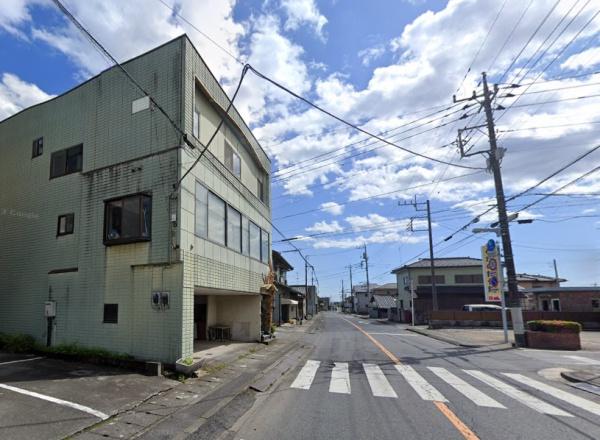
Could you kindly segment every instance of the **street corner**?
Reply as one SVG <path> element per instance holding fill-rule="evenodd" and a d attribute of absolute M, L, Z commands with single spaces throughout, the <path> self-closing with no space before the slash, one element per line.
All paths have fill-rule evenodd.
<path fill-rule="evenodd" d="M 90 426 L 108 419 L 114 415 L 125 411 L 138 405 L 152 396 L 174 387 L 179 383 L 162 377 L 149 377 L 116 368 L 109 368 L 85 363 L 65 361 L 30 355 L 11 355 L 0 352 L 0 438 L 21 439 L 61 439 L 83 430 Z"/>

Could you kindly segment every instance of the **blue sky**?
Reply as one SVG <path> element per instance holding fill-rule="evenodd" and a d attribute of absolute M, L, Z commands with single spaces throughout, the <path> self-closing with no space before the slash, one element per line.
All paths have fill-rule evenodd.
<path fill-rule="evenodd" d="M 359 264 L 363 242 L 369 249 L 371 281 L 381 283 L 395 281 L 389 271 L 427 250 L 426 233 L 406 231 L 409 217 L 422 214 L 397 203 L 414 197 L 432 200 L 434 242 L 442 240 L 489 206 L 494 184 L 489 173 L 455 166 L 486 167 L 483 156 L 461 159 L 453 146 L 441 147 L 455 140 L 458 128 L 481 122 L 476 105 L 463 111 L 452 105 L 452 95 L 467 96 L 478 86 L 481 71 L 487 70 L 491 81 L 523 83 L 520 88 L 508 89 L 502 83 L 498 103 L 510 109 L 495 111 L 500 145 L 507 150 L 502 164 L 507 195 L 526 189 L 597 145 L 600 109 L 593 95 L 598 94 L 600 55 L 598 5 L 574 0 L 524 2 L 520 0 L 395 1 L 291 0 L 236 1 L 140 0 L 126 2 L 69 0 L 64 3 L 119 60 L 128 59 L 186 31 L 227 90 L 237 81 L 241 67 L 229 53 L 342 117 L 374 132 L 392 131 L 384 135 L 403 147 L 452 163 L 445 165 L 417 158 L 397 148 L 372 141 L 250 76 L 243 85 L 237 105 L 273 161 L 273 216 L 275 224 L 303 250 L 315 267 L 322 295 L 338 296 L 342 278 L 348 286 L 347 266 Z M 526 195 L 509 203 L 509 209 L 534 222 L 511 227 L 518 272 L 553 274 L 552 260 L 557 259 L 559 274 L 573 285 L 600 283 L 600 173 L 593 174 L 551 197 L 523 211 L 525 206 L 600 165 L 598 150 Z M 0 120 L 27 106 L 63 92 L 109 66 L 46 0 L 8 0 L 0 10 Z M 489 234 L 470 235 L 471 227 L 436 247 L 437 256 L 478 256 Z M 467 135 L 475 151 L 486 147 L 487 138 L 475 130 Z M 283 254 L 300 270 L 289 280 L 303 282 L 302 260 L 292 252 Z M 175 15 L 165 3 L 219 44 L 214 44 Z M 285 252 L 292 248 L 274 233 L 274 248 Z M 354 282 L 365 281 L 364 269 L 354 267 Z M 494 218 L 493 210 L 477 224 L 483 227 Z M 509 92 L 525 95 L 517 99 L 504 96 Z M 468 120 L 455 120 L 466 112 Z"/>

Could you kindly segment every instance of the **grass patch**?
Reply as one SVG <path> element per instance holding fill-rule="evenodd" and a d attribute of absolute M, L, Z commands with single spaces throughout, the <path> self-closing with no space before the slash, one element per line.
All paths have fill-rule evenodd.
<path fill-rule="evenodd" d="M 55 354 L 88 359 L 105 359 L 129 361 L 134 359 L 133 356 L 127 354 L 112 352 L 103 348 L 93 347 L 84 347 L 74 343 L 70 343 L 68 344 L 60 344 L 52 347 L 38 346 L 36 347 L 36 351 L 49 354 Z"/>
<path fill-rule="evenodd" d="M 24 334 L 8 335 L 10 334 L 0 333 L 0 349 L 10 352 L 15 353 L 24 353 L 33 351 L 36 346 L 35 340 L 32 336 Z"/>
<path fill-rule="evenodd" d="M 214 374 L 220 371 L 225 368 L 228 364 L 221 363 L 217 364 L 216 364 L 201 368 L 203 369 L 201 370 L 205 372 L 208 374 Z"/>

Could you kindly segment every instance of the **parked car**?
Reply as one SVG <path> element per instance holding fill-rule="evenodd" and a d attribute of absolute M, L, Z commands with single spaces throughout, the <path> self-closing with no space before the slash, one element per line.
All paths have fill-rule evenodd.
<path fill-rule="evenodd" d="M 465 311 L 501 311 L 503 307 L 499 306 L 490 304 L 468 304 L 463 306 L 462 310 Z"/>

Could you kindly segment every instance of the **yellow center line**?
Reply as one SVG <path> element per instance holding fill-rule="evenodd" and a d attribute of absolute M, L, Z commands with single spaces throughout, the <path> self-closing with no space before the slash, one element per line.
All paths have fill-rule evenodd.
<path fill-rule="evenodd" d="M 436 407 L 452 424 L 462 435 L 467 440 L 479 440 L 476 434 L 463 422 L 460 419 L 444 402 L 435 401 L 433 402 Z M 362 333 L 393 362 L 396 364 L 401 365 L 402 363 L 398 357 L 397 357 L 375 338 L 359 326 L 345 318 L 340 318 L 353 326 Z"/>

